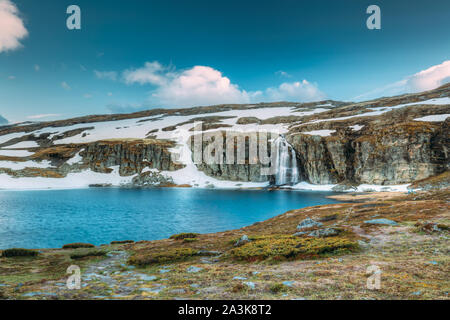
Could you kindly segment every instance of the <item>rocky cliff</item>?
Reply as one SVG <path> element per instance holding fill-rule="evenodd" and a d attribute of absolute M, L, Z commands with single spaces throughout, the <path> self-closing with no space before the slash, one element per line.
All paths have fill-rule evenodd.
<path fill-rule="evenodd" d="M 360 184 L 389 185 L 410 183 L 437 175 L 449 170 L 450 84 L 431 91 L 357 103 L 347 103 L 328 100 L 314 103 L 278 103 L 251 105 L 231 105 L 169 110 L 153 110 L 127 115 L 110 115 L 86 117 L 52 122 L 15 125 L 0 127 L 0 188 L 20 187 L 19 178 L 41 177 L 57 179 L 66 179 L 70 185 L 74 174 L 81 173 L 88 184 L 101 183 L 106 175 L 116 175 L 121 184 L 141 186 L 181 184 L 195 186 L 240 186 L 247 181 L 249 186 L 263 186 L 275 180 L 273 176 L 261 174 L 261 170 L 268 165 L 261 165 L 260 151 L 265 151 L 269 157 L 274 152 L 271 143 L 280 133 L 285 136 L 295 154 L 298 180 L 313 184 L 327 184 L 356 185 Z M 211 149 L 211 139 L 202 139 L 200 150 L 222 161 L 212 163 L 203 160 L 195 162 L 193 136 L 200 134 L 192 127 L 199 122 L 203 123 L 203 132 L 222 136 L 221 148 Z M 232 142 L 231 149 L 233 153 L 243 148 L 244 159 L 230 158 L 227 135 L 231 133 L 240 133 L 248 137 Z M 259 139 L 263 132 L 269 139 L 266 144 L 253 141 L 251 135 Z M 256 152 L 258 159 L 250 159 L 251 150 Z M 180 152 L 181 162 L 175 160 L 174 154 Z M 91 179 L 87 172 L 92 172 L 96 179 Z M 31 184 L 39 180 L 26 180 Z"/>

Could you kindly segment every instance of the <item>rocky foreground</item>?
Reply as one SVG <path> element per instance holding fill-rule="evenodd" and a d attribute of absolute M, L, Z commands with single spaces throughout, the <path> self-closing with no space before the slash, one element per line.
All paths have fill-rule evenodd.
<path fill-rule="evenodd" d="M 120 242 L 94 247 L 84 244 L 67 245 L 65 249 L 46 249 L 25 257 L 30 251 L 4 250 L 0 259 L 0 299 L 449 299 L 450 281 L 449 231 L 450 227 L 450 188 L 441 188 L 412 194 L 388 193 L 347 194 L 337 197 L 346 203 L 318 206 L 290 211 L 268 220 L 241 229 L 211 234 L 180 234 L 161 241 Z M 65 272 L 71 264 L 81 266 L 81 289 L 70 290 L 65 286 L 69 275 Z M 380 272 L 380 289 L 366 286 L 368 279 L 376 270 Z"/>

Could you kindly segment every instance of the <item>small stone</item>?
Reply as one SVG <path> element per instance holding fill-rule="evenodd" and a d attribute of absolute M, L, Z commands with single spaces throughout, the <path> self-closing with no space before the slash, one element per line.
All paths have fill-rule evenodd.
<path fill-rule="evenodd" d="M 369 244 L 362 240 L 358 240 L 357 242 L 360 247 L 365 248 L 369 247 Z"/>
<path fill-rule="evenodd" d="M 292 287 L 294 283 L 294 281 L 285 281 L 281 283 L 284 285 L 290 287 Z"/>
<path fill-rule="evenodd" d="M 294 281 L 283 281 L 283 285 L 285 285 L 287 287 L 292 287 L 294 285 Z"/>
<path fill-rule="evenodd" d="M 183 289 L 173 289 L 169 291 L 170 293 L 175 294 L 183 294 L 187 292 Z"/>
<path fill-rule="evenodd" d="M 194 266 L 191 266 L 189 267 L 185 270 L 189 273 L 195 273 L 199 272 L 203 270 L 203 268 Z"/>
<path fill-rule="evenodd" d="M 162 274 L 167 273 L 171 271 L 171 269 L 161 269 L 158 271 Z"/>
<path fill-rule="evenodd" d="M 201 258 L 200 261 L 200 263 L 207 264 L 213 264 L 217 262 L 219 261 L 216 259 L 210 260 L 212 259 L 206 258 Z"/>
<path fill-rule="evenodd" d="M 250 242 L 250 241 L 247 235 L 243 235 L 235 244 L 236 247 L 244 245 L 246 243 Z"/>
<path fill-rule="evenodd" d="M 292 235 L 295 236 L 302 236 L 308 233 L 304 231 L 299 231 L 301 232 L 297 232 Z"/>
<path fill-rule="evenodd" d="M 159 286 L 157 287 L 150 288 L 144 287 L 139 289 L 142 291 L 152 293 L 158 294 L 160 292 L 167 287 L 165 286 Z"/>
<path fill-rule="evenodd" d="M 368 220 L 364 221 L 364 223 L 369 224 L 376 224 L 387 225 L 396 226 L 397 224 L 397 222 L 388 219 L 382 218 L 380 219 L 376 219 Z"/>
<path fill-rule="evenodd" d="M 413 292 L 412 295 L 421 295 L 421 291 L 419 290 L 420 291 Z"/>
<path fill-rule="evenodd" d="M 198 284 L 191 284 L 190 287 L 193 288 L 198 288 L 201 286 Z"/>
<path fill-rule="evenodd" d="M 202 250 L 198 251 L 197 255 L 202 256 L 218 256 L 222 254 L 222 252 L 213 250 Z"/>
<path fill-rule="evenodd" d="M 57 294 L 56 293 L 48 292 L 30 292 L 25 294 L 22 296 L 27 297 L 32 297 L 40 295 L 49 296 L 57 296 Z"/>
<path fill-rule="evenodd" d="M 297 230 L 299 230 L 316 227 L 321 227 L 323 224 L 314 220 L 310 218 L 306 218 L 308 219 L 305 219 L 297 225 Z"/>
<path fill-rule="evenodd" d="M 234 279 L 232 280 L 247 280 L 247 278 L 246 277 L 236 276 L 232 278 Z"/>
<path fill-rule="evenodd" d="M 256 288 L 256 284 L 253 282 L 245 282 L 243 283 L 251 289 L 254 290 Z"/>
<path fill-rule="evenodd" d="M 253 275 L 257 275 L 261 273 L 257 271 L 253 271 L 252 273 Z"/>
<path fill-rule="evenodd" d="M 137 276 L 141 279 L 139 280 L 146 281 L 153 281 L 157 279 L 157 277 L 152 275 L 141 274 Z"/>

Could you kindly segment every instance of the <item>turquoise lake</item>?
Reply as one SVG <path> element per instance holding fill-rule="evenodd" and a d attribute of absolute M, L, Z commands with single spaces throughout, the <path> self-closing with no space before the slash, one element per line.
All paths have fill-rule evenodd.
<path fill-rule="evenodd" d="M 114 240 L 153 240 L 166 238 L 173 234 L 184 232 L 208 233 L 239 228 L 267 219 L 293 209 L 337 202 L 326 198 L 331 192 L 281 191 L 218 190 L 182 188 L 150 189 L 124 189 L 106 188 L 96 189 L 26 191 L 0 191 L 0 249 L 15 247 L 32 248 L 57 248 L 67 243 L 76 242 L 86 242 L 98 245 L 108 243 Z"/>

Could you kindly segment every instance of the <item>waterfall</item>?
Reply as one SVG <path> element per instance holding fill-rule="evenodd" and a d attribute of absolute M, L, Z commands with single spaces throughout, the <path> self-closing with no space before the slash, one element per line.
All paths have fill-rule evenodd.
<path fill-rule="evenodd" d="M 296 155 L 294 148 L 289 144 L 283 135 L 282 135 L 274 141 L 276 149 L 275 170 L 275 185 L 279 186 L 286 185 L 292 185 L 298 183 L 298 171 Z"/>

